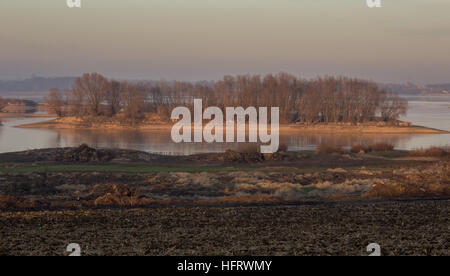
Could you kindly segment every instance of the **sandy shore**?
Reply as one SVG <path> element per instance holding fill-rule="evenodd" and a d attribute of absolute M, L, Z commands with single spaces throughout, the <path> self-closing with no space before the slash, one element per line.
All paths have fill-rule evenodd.
<path fill-rule="evenodd" d="M 280 132 L 285 133 L 300 133 L 304 132 L 319 133 L 350 133 L 377 134 L 441 134 L 450 133 L 450 132 L 426 127 L 420 126 L 377 126 L 372 124 L 368 125 L 358 125 L 323 124 L 306 126 L 291 124 L 280 125 Z M 71 118 L 61 118 L 38 123 L 28 124 L 16 126 L 20 128 L 37 128 L 60 129 L 111 129 L 115 130 L 128 129 L 153 130 L 170 130 L 174 124 L 166 123 L 144 124 L 136 126 L 127 126 L 114 123 L 108 123 L 85 125 L 80 120 L 76 120 Z"/>
<path fill-rule="evenodd" d="M 321 125 L 308 126 L 286 125 L 281 125 L 280 130 L 287 132 L 291 131 L 294 132 L 304 132 L 327 133 L 353 133 L 376 134 L 412 134 L 416 133 L 421 134 L 444 134 L 449 132 L 437 129 L 420 126 L 409 126 L 405 127 L 397 126 L 376 126 L 370 125 L 352 126 L 348 126 L 329 124 L 325 124 Z"/>

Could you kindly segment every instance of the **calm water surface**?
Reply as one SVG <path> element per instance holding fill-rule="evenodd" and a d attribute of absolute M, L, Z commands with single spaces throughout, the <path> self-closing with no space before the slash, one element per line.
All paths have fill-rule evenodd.
<path fill-rule="evenodd" d="M 0 126 L 0 152 L 7 152 L 41 148 L 77 146 L 84 143 L 97 147 L 112 148 L 134 149 L 157 153 L 170 154 L 190 154 L 206 152 L 219 152 L 239 147 L 236 143 L 212 144 L 200 143 L 176 144 L 171 141 L 169 130 L 148 131 L 130 130 L 107 130 L 62 130 L 40 129 L 27 129 L 13 128 L 18 125 L 39 122 L 49 118 L 14 118 L 12 119 L 3 119 L 3 126 Z M 385 134 L 381 135 L 335 134 L 309 134 L 280 135 L 281 143 L 287 144 L 290 150 L 313 150 L 317 144 L 324 142 L 335 143 L 347 146 L 358 143 L 365 144 L 379 142 L 387 142 L 392 143 L 399 149 L 405 149 L 424 148 L 432 146 L 450 146 L 450 134 L 426 135 L 421 134 L 413 135 L 404 134 L 398 135 Z M 418 125 L 441 129 L 450 130 L 450 97 L 409 97 L 410 103 L 409 114 L 404 119 Z"/>

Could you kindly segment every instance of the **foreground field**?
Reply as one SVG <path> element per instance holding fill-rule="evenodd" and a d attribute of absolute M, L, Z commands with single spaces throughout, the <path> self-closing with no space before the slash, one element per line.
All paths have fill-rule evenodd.
<path fill-rule="evenodd" d="M 81 244 L 83 255 L 367 255 L 366 246 L 370 243 L 380 243 L 383 255 L 449 255 L 450 167 L 448 149 L 438 149 L 409 152 L 388 150 L 382 152 L 375 146 L 353 153 L 322 146 L 317 152 L 282 152 L 266 155 L 251 151 L 218 153 L 187 156 L 161 156 L 138 151 L 97 149 L 83 145 L 77 148 L 59 148 L 0 154 L 0 255 L 66 255 L 66 246 L 71 243 Z"/>
<path fill-rule="evenodd" d="M 450 255 L 450 233 L 448 228 L 449 222 L 450 200 L 437 201 L 350 203 L 327 204 L 296 206 L 229 208 L 167 208 L 116 210 L 99 210 L 46 212 L 28 212 L 0 213 L 0 255 L 67 255 L 66 248 L 69 243 L 78 243 L 82 247 L 82 255 L 250 255 L 360 255 L 367 256 L 366 248 L 369 243 L 378 243 L 381 247 L 383 255 Z"/>

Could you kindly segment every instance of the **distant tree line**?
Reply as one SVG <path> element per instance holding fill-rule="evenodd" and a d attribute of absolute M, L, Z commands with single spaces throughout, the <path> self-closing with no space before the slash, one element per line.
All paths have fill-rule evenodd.
<path fill-rule="evenodd" d="M 15 105 L 21 105 L 25 106 L 36 107 L 38 104 L 35 102 L 31 100 L 16 98 L 1 98 L 0 96 L 0 111 L 5 107 L 10 104 Z"/>
<path fill-rule="evenodd" d="M 360 123 L 381 120 L 388 122 L 396 120 L 407 111 L 407 101 L 391 91 L 380 87 L 375 82 L 345 77 L 319 77 L 311 80 L 301 79 L 286 73 L 282 73 L 275 75 L 270 74 L 265 76 L 251 75 L 225 76 L 222 80 L 212 83 L 195 83 L 174 81 L 170 83 L 163 81 L 157 83 L 110 80 L 99 74 L 93 73 L 83 75 L 75 80 L 70 92 L 66 95 L 56 90 L 51 90 L 46 100 L 48 106 L 59 116 L 71 115 L 79 117 L 92 116 L 106 116 L 113 117 L 119 114 L 123 117 L 133 122 L 139 121 L 148 113 L 154 113 L 166 119 L 170 117 L 172 109 L 180 105 L 192 107 L 193 99 L 202 99 L 205 106 L 217 106 L 221 108 L 240 106 L 245 108 L 250 106 L 259 107 L 280 107 L 280 122 L 285 123 L 299 122 L 307 124 L 322 123 Z"/>
<path fill-rule="evenodd" d="M 21 80 L 0 80 L 0 92 L 11 92 L 15 91 L 19 92 L 26 91 L 46 91 L 52 88 L 57 88 L 61 90 L 67 90 L 74 81 L 76 79 L 72 77 L 62 77 L 48 78 L 33 76 L 33 77 Z"/>

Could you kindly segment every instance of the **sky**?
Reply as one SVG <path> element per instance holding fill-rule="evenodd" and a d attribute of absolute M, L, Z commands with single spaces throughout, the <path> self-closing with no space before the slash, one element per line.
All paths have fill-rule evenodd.
<path fill-rule="evenodd" d="M 0 0 L 0 79 L 17 79 L 29 77 L 33 74 L 41 76 L 77 76 L 84 72 L 99 72 L 109 77 L 134 79 L 199 80 L 215 80 L 229 74 L 258 74 L 284 72 L 307 78 L 323 75 L 342 75 L 369 79 L 382 82 L 396 82 L 437 83 L 450 82 L 450 0 L 382 0 L 382 8 L 368 8 L 365 0 L 88 0 L 82 0 L 82 8 L 68 8 L 65 0 Z"/>

